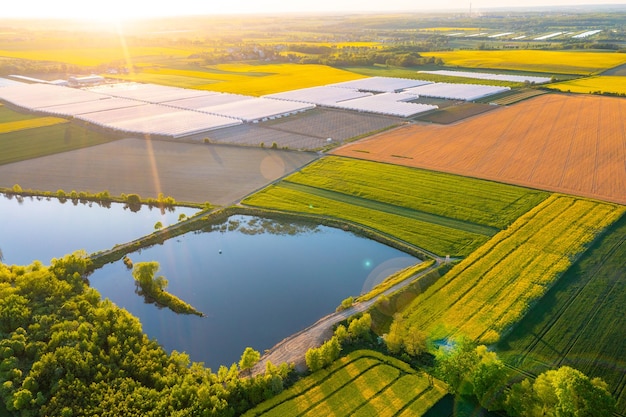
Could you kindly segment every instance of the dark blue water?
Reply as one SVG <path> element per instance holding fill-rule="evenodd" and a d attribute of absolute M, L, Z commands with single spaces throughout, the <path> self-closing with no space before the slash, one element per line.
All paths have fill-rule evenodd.
<path fill-rule="evenodd" d="M 238 222 L 241 226 L 235 230 L 191 233 L 169 240 L 164 243 L 129 255 L 133 261 L 159 261 L 161 269 L 157 273 L 169 281 L 168 291 L 205 313 L 207 317 L 178 315 L 165 308 L 145 303 L 144 299 L 136 294 L 132 275 L 122 262 L 107 265 L 90 276 L 90 282 L 101 294 L 140 318 L 144 330 L 150 338 L 155 338 L 168 350 L 186 351 L 193 361 L 199 361 L 216 370 L 219 365 L 229 365 L 238 360 L 246 347 L 250 346 L 262 353 L 284 338 L 306 327 L 334 310 L 344 298 L 362 293 L 390 274 L 420 260 L 394 249 L 342 230 L 319 226 L 315 228 L 272 222 L 264 226 L 253 228 L 247 226 L 252 217 L 236 216 L 231 219 L 232 229 Z M 242 231 L 241 225 L 255 233 Z M 275 232 L 259 233 L 268 228 Z"/>
<path fill-rule="evenodd" d="M 128 242 L 153 232 L 155 223 L 159 220 L 164 226 L 177 222 L 181 212 L 190 217 L 199 210 L 178 207 L 172 212 L 144 206 L 137 212 L 133 212 L 126 208 L 124 204 L 112 203 L 110 208 L 101 207 L 96 203 L 74 205 L 71 199 L 62 204 L 57 198 L 48 199 L 32 197 L 18 198 L 14 196 L 9 199 L 7 195 L 0 194 L 0 249 L 3 255 L 5 264 L 26 265 L 38 260 L 47 265 L 52 258 L 58 258 L 80 249 L 86 250 L 88 254 L 102 250 L 110 249 L 116 244 Z"/>

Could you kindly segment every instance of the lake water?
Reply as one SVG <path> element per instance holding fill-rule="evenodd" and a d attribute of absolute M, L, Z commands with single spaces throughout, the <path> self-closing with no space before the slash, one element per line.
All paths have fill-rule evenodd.
<path fill-rule="evenodd" d="M 416 258 L 371 240 L 334 228 L 283 223 L 246 216 L 234 216 L 218 230 L 189 233 L 129 255 L 133 262 L 157 261 L 161 264 L 157 275 L 163 275 L 169 282 L 167 290 L 205 313 L 206 317 L 175 314 L 168 309 L 149 304 L 137 294 L 132 274 L 121 261 L 104 266 L 89 277 L 90 282 L 101 294 L 140 318 L 144 330 L 150 338 L 155 338 L 168 350 L 186 351 L 193 361 L 203 362 L 212 369 L 238 361 L 245 347 L 250 346 L 262 353 L 284 338 L 304 328 L 333 311 L 346 297 L 364 292 L 393 272 L 419 262 Z"/>
<path fill-rule="evenodd" d="M 5 264 L 28 265 L 36 259 L 47 265 L 52 258 L 58 258 L 80 249 L 86 250 L 88 254 L 112 248 L 116 244 L 128 242 L 153 232 L 155 223 L 159 221 L 165 226 L 177 222 L 181 212 L 190 217 L 199 210 L 195 209 L 176 207 L 174 211 L 162 211 L 157 208 L 142 207 L 138 212 L 132 212 L 120 203 L 112 203 L 110 208 L 101 207 L 97 203 L 83 204 L 79 202 L 75 205 L 70 198 L 64 204 L 55 198 L 19 197 L 0 194 L 0 246 Z"/>

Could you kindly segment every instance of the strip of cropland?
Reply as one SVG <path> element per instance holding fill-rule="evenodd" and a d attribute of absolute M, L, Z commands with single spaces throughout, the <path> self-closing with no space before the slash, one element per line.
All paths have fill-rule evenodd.
<path fill-rule="evenodd" d="M 18 183 L 23 189 L 47 190 L 54 191 L 60 189 L 97 193 L 106 190 L 112 195 L 137 194 L 145 198 L 156 198 L 159 193 L 173 197 L 176 201 L 199 203 L 209 202 L 216 205 L 227 205 L 316 159 L 318 154 L 307 152 L 298 152 L 260 148 L 210 145 L 199 143 L 184 143 L 146 139 L 126 138 L 107 143 L 11 164 L 0 165 L 0 186 L 9 188 Z"/>
<path fill-rule="evenodd" d="M 626 204 L 626 114 L 626 99 L 609 97 L 578 95 L 545 94 L 508 107 L 499 109 L 451 126 L 423 126 L 413 125 L 380 134 L 368 139 L 347 145 L 336 150 L 334 154 L 423 168 L 569 194 Z"/>
<path fill-rule="evenodd" d="M 611 52 L 576 51 L 513 50 L 484 51 L 468 50 L 457 50 L 459 51 L 427 52 L 422 55 L 442 59 L 446 65 L 460 67 L 499 69 L 559 74 L 590 75 L 626 63 L 626 58 L 623 54 Z"/>
<path fill-rule="evenodd" d="M 541 298 L 603 229 L 618 219 L 626 210 L 624 206 L 554 194 L 514 222 L 510 227 L 494 236 L 491 240 L 462 261 L 412 302 L 402 313 L 404 326 L 424 330 L 432 340 L 438 340 L 459 336 L 465 336 L 484 344 L 493 344 L 528 312 L 531 305 Z"/>
<path fill-rule="evenodd" d="M 146 68 L 130 75 L 116 75 L 115 78 L 132 81 L 147 82 L 176 86 L 182 85 L 193 88 L 223 92 L 256 96 L 321 85 L 363 78 L 363 76 L 347 71 L 322 65 L 307 65 L 284 63 L 280 64 L 261 64 L 257 65 L 245 64 L 222 64 L 199 70 L 171 68 Z"/>
<path fill-rule="evenodd" d="M 245 199 L 242 203 L 253 206 L 328 216 L 354 222 L 393 236 L 438 255 L 467 256 L 491 237 L 547 197 L 547 193 L 486 181 L 470 179 L 448 174 L 438 173 L 388 164 L 383 164 L 349 158 L 326 157 L 279 182 Z"/>
<path fill-rule="evenodd" d="M 34 128 L 50 126 L 58 124 L 67 123 L 67 120 L 53 117 L 40 117 L 33 119 L 27 120 L 23 120 L 11 122 L 0 123 L 0 134 L 20 131 Z"/>
<path fill-rule="evenodd" d="M 566 365 L 576 368 L 593 377 L 600 377 L 608 383 L 613 394 L 618 401 L 617 408 L 620 413 L 626 412 L 626 363 L 624 356 L 626 341 L 624 334 L 626 327 L 626 317 L 622 311 L 626 301 L 626 216 L 622 216 L 564 275 L 545 295 L 511 333 L 497 345 L 498 352 L 505 361 L 525 371 L 536 375 L 550 368 Z"/>
<path fill-rule="evenodd" d="M 436 379 L 430 383 L 427 375 L 417 372 L 405 363 L 373 351 L 360 350 L 343 357 L 332 364 L 329 368 L 318 371 L 298 382 L 294 386 L 246 413 L 244 417 L 263 416 L 278 416 L 282 417 L 299 416 L 411 416 L 420 417 L 447 393 L 444 384 Z"/>
<path fill-rule="evenodd" d="M 626 77 L 622 76 L 599 76 L 595 77 L 584 78 L 558 83 L 549 84 L 548 88 L 558 90 L 565 92 L 580 93 L 605 93 L 626 95 Z"/>
<path fill-rule="evenodd" d="M 57 118 L 52 125 L 15 130 L 5 133 L 0 133 L 0 165 L 37 158 L 42 156 L 51 155 L 92 146 L 116 140 L 117 138 L 91 131 L 71 123 L 59 123 Z M 9 124 L 22 123 L 35 123 L 39 120 L 52 118 L 27 119 L 21 122 L 12 122 Z M 4 124 L 0 124 L 1 129 Z"/>

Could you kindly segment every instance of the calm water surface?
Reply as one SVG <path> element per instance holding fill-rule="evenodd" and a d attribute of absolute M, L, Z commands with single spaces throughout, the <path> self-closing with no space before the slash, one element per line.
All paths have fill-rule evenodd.
<path fill-rule="evenodd" d="M 80 249 L 91 253 L 112 248 L 116 244 L 128 242 L 153 232 L 155 223 L 159 220 L 164 226 L 176 223 L 181 212 L 190 217 L 199 210 L 188 208 L 177 208 L 172 212 L 144 206 L 137 212 L 132 212 L 120 203 L 112 203 L 110 208 L 101 207 L 97 203 L 75 204 L 69 198 L 64 204 L 55 198 L 49 199 L 32 197 L 16 198 L 0 194 L 0 249 L 4 257 L 4 264 L 27 265 L 38 259 L 44 264 L 48 264 L 52 258 L 58 258 Z"/>
<path fill-rule="evenodd" d="M 121 261 L 104 267 L 90 275 L 90 282 L 101 294 L 140 318 L 144 330 L 150 338 L 155 338 L 168 350 L 186 351 L 193 361 L 201 361 L 215 370 L 220 364 L 229 365 L 238 360 L 245 347 L 250 346 L 262 352 L 286 337 L 304 328 L 335 309 L 344 298 L 364 292 L 393 272 L 418 262 L 416 258 L 381 244 L 338 229 L 280 223 L 246 216 L 234 216 L 221 230 L 191 233 L 171 239 L 162 244 L 129 255 L 133 261 L 159 261 L 161 269 L 157 273 L 169 281 L 168 290 L 206 314 L 205 318 L 176 314 L 167 309 L 148 304 L 137 294 L 131 272 Z"/>

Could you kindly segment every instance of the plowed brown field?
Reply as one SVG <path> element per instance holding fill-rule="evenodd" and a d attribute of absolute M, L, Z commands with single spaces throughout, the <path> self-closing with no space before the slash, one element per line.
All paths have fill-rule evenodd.
<path fill-rule="evenodd" d="M 433 126 L 411 125 L 377 135 L 363 141 L 353 143 L 337 149 L 334 154 L 429 169 L 593 198 L 626 204 L 626 99 L 595 96 L 575 96 L 548 94 L 450 126 Z"/>

